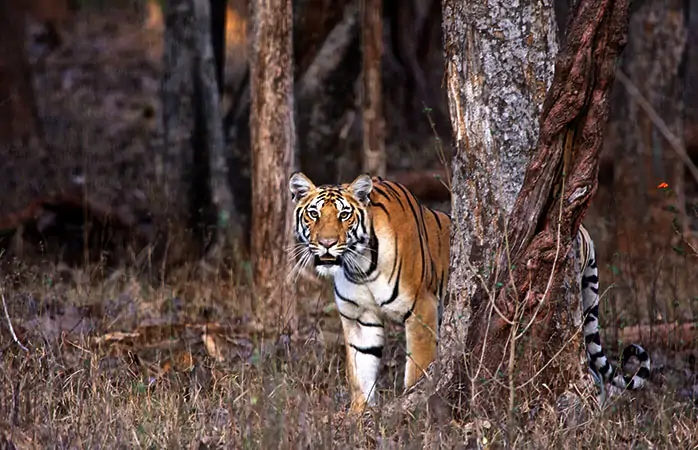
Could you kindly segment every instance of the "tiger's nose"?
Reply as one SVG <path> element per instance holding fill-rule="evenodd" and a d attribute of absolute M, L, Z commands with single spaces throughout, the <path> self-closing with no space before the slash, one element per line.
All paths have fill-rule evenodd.
<path fill-rule="evenodd" d="M 318 241 L 320 245 L 328 249 L 335 245 L 338 241 L 338 239 L 336 238 L 319 238 Z"/>

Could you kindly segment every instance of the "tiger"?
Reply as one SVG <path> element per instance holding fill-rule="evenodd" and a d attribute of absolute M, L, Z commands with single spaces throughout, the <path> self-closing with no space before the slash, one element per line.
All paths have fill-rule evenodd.
<path fill-rule="evenodd" d="M 623 367 L 634 355 L 640 363 L 636 372 L 632 375 L 625 374 L 623 370 L 619 370 L 609 363 L 601 344 L 598 321 L 599 317 L 599 281 L 594 242 L 586 228 L 581 224 L 576 237 L 576 243 L 579 249 L 581 268 L 578 279 L 581 292 L 581 298 L 583 313 L 583 335 L 590 369 L 604 381 L 620 389 L 637 390 L 643 387 L 650 375 L 651 363 L 649 354 L 642 346 L 633 343 L 625 347 L 622 354 L 621 362 Z"/>
<path fill-rule="evenodd" d="M 451 216 L 423 205 L 402 184 L 362 174 L 349 184 L 316 186 L 300 171 L 290 176 L 289 186 L 292 200 L 295 204 L 293 228 L 299 254 L 299 265 L 303 267 L 312 261 L 319 276 L 333 277 L 334 295 L 343 328 L 351 397 L 350 411 L 357 412 L 376 404 L 375 386 L 385 338 L 384 321 L 388 319 L 405 325 L 407 356 L 405 364 L 404 389 L 408 389 L 415 384 L 435 357 L 449 274 Z M 590 369 L 607 383 L 622 389 L 636 390 L 643 387 L 650 374 L 651 361 L 648 352 L 638 344 L 631 344 L 624 349 L 621 360 L 625 365 L 634 355 L 640 363 L 635 375 L 627 375 L 610 364 L 601 345 L 599 329 L 599 282 L 594 243 L 586 228 L 581 224 L 576 238 L 581 264 L 578 281 L 583 313 L 583 334 Z"/>
<path fill-rule="evenodd" d="M 334 295 L 342 326 L 346 353 L 346 372 L 351 394 L 350 412 L 358 412 L 377 403 L 376 383 L 385 340 L 385 320 L 404 324 L 407 356 L 405 361 L 404 390 L 411 388 L 435 358 L 444 297 L 448 282 L 451 220 L 449 214 L 426 207 L 402 184 L 366 174 L 360 175 L 348 184 L 323 185 L 316 187 L 310 179 L 301 172 L 291 174 L 289 183 L 294 209 L 294 232 L 297 242 L 300 267 L 312 261 L 319 276 L 333 278 Z"/>

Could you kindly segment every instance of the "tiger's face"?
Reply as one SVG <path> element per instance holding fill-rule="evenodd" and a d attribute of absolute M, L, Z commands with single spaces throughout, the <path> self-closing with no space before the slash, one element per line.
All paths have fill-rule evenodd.
<path fill-rule="evenodd" d="M 298 242 L 294 249 L 300 258 L 297 264 L 302 268 L 312 261 L 321 277 L 333 275 L 345 264 L 358 264 L 363 258 L 363 253 L 369 245 L 371 224 L 371 219 L 368 207 L 370 193 L 373 187 L 371 179 L 368 175 L 360 175 L 351 184 L 316 186 L 302 173 L 296 172 L 291 176 L 289 185 L 293 200 L 296 204 L 294 211 L 294 232 Z"/>

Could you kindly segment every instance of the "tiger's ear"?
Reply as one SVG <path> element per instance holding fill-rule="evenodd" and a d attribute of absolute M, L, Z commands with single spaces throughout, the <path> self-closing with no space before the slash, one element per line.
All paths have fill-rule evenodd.
<path fill-rule="evenodd" d="M 289 182 L 289 188 L 291 193 L 292 199 L 296 203 L 306 196 L 308 193 L 316 188 L 310 179 L 301 172 L 296 172 L 291 175 Z"/>
<path fill-rule="evenodd" d="M 373 187 L 372 179 L 369 174 L 364 174 L 359 176 L 350 184 L 349 189 L 358 201 L 365 204 L 368 203 L 369 197 Z"/>

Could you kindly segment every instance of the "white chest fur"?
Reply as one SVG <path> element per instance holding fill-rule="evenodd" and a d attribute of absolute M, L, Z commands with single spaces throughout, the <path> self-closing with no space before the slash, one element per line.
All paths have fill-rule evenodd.
<path fill-rule="evenodd" d="M 335 299 L 339 310 L 344 316 L 357 317 L 368 311 L 380 317 L 386 317 L 395 321 L 401 322 L 405 315 L 409 310 L 412 304 L 408 295 L 400 290 L 399 280 L 395 275 L 392 281 L 389 276 L 379 271 L 372 281 L 361 284 L 354 283 L 347 278 L 343 271 L 337 271 L 334 278 Z"/>

